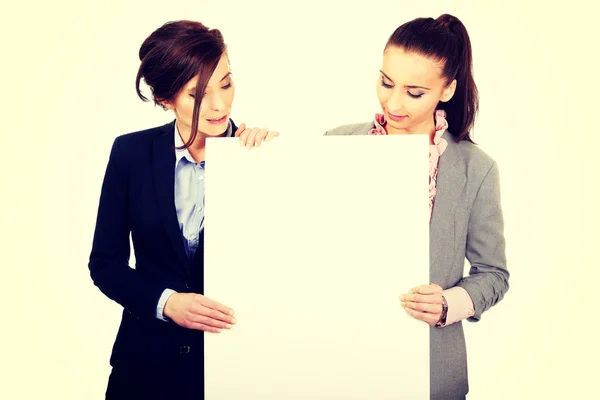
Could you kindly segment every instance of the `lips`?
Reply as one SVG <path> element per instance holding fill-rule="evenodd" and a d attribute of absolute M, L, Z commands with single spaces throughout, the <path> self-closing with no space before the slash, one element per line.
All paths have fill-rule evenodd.
<path fill-rule="evenodd" d="M 227 122 L 227 115 L 223 115 L 225 116 L 215 119 L 208 119 L 206 120 L 210 123 L 208 124 L 214 124 L 216 125 L 224 123 L 226 120 Z"/>
<path fill-rule="evenodd" d="M 396 115 L 389 112 L 388 111 L 388 115 L 390 119 L 394 121 L 399 122 L 403 120 L 407 117 L 406 115 L 402 116 Z"/>

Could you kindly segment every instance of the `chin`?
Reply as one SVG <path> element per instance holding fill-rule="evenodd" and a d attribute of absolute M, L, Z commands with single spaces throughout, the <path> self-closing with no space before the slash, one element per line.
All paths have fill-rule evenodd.
<path fill-rule="evenodd" d="M 407 120 L 406 122 L 406 119 L 402 121 L 396 121 L 389 119 L 387 119 L 386 122 L 387 125 L 397 129 L 406 129 L 409 124 Z"/>
<path fill-rule="evenodd" d="M 229 120 L 224 121 L 226 122 L 217 125 L 209 124 L 203 124 L 203 126 L 198 126 L 198 131 L 203 133 L 208 136 L 218 136 L 224 133 L 227 129 Z"/>
<path fill-rule="evenodd" d="M 209 131 L 205 131 L 203 132 L 206 136 L 211 137 L 216 137 L 220 136 L 225 132 L 226 128 L 226 127 L 217 131 L 213 130 Z"/>

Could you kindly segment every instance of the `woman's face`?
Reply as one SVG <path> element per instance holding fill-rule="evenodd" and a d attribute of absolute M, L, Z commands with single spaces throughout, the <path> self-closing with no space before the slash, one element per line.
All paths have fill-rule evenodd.
<path fill-rule="evenodd" d="M 430 134 L 435 128 L 433 116 L 439 101 L 447 102 L 453 96 L 456 85 L 455 79 L 448 86 L 442 75 L 443 63 L 420 55 L 413 52 L 406 52 L 403 48 L 391 45 L 384 52 L 383 61 L 377 85 L 377 95 L 387 123 L 386 127 L 388 134 L 409 133 Z"/>
<path fill-rule="evenodd" d="M 221 57 L 216 68 L 209 81 L 202 99 L 199 112 L 198 129 L 198 134 L 206 136 L 218 136 L 222 134 L 226 131 L 235 91 L 230 71 L 227 55 L 224 53 Z M 198 77 L 194 77 L 189 81 L 171 102 L 165 102 L 165 105 L 175 113 L 178 123 L 178 127 L 182 135 L 182 140 L 187 141 L 191 132 L 195 93 Z"/>

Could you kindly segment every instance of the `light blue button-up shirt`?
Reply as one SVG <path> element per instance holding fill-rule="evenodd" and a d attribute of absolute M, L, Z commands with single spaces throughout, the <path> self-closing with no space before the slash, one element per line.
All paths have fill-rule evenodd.
<path fill-rule="evenodd" d="M 205 191 L 204 187 L 205 171 L 205 161 L 196 162 L 187 149 L 176 149 L 174 175 L 175 173 L 175 183 L 174 188 L 175 204 L 179 226 L 187 256 L 191 259 L 195 254 L 199 244 L 199 235 L 204 226 L 204 201 Z M 168 299 L 175 291 L 167 289 L 162 293 L 157 306 L 157 318 L 167 321 L 163 314 L 165 304 Z M 177 148 L 184 145 L 175 122 L 174 143 Z M 226 133 L 227 138 L 233 135 L 231 122 L 229 122 Z"/>

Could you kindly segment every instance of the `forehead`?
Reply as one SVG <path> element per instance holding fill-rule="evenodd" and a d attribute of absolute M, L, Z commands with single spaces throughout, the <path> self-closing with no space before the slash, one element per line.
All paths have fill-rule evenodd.
<path fill-rule="evenodd" d="M 382 71 L 397 84 L 407 85 L 424 86 L 431 87 L 443 83 L 442 70 L 443 66 L 443 62 L 412 52 L 407 52 L 402 48 L 394 46 L 389 46 L 384 53 L 382 67 Z"/>
<path fill-rule="evenodd" d="M 208 83 L 208 86 L 220 85 L 222 78 L 230 71 L 228 57 L 225 52 L 221 57 Z M 195 88 L 198 80 L 198 76 L 194 76 L 185 86 L 186 89 L 190 89 Z"/>
<path fill-rule="evenodd" d="M 209 81 L 209 85 L 216 84 L 220 84 L 222 78 L 230 71 L 228 57 L 226 53 L 223 53 Z"/>

